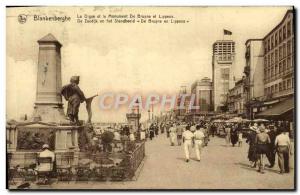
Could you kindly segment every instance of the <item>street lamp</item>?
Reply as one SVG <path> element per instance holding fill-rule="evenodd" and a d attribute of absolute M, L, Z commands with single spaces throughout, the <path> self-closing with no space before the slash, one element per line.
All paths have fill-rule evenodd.
<path fill-rule="evenodd" d="M 137 129 L 139 133 L 140 129 L 140 121 L 139 123 L 140 119 L 139 106 L 139 102 L 137 98 L 136 102 L 138 107 L 137 108 L 137 113 L 138 117 L 137 115 L 138 119 L 138 129 Z"/>
<path fill-rule="evenodd" d="M 153 112 L 154 112 L 153 103 L 151 107 L 152 107 L 152 121 L 154 119 L 154 115 Z"/>
<path fill-rule="evenodd" d="M 148 119 L 150 123 L 150 109 L 148 109 Z"/>

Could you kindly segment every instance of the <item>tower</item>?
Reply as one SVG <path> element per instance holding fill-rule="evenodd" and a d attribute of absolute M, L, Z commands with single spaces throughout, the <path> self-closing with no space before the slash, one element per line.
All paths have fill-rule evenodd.
<path fill-rule="evenodd" d="M 51 34 L 49 34 L 37 41 L 39 45 L 38 65 L 37 80 L 37 85 L 36 98 L 33 117 L 33 121 L 53 122 L 58 124 L 67 122 L 64 113 L 63 109 L 62 98 L 60 92 L 62 86 L 61 81 L 61 50 L 62 44 Z"/>
<path fill-rule="evenodd" d="M 213 93 L 214 111 L 220 111 L 224 110 L 224 106 L 226 105 L 228 91 L 233 87 L 234 87 L 234 83 L 233 70 L 235 59 L 235 44 L 236 43 L 231 40 L 218 40 L 220 41 L 216 41 L 213 45 L 213 57 L 212 61 L 213 73 Z"/>

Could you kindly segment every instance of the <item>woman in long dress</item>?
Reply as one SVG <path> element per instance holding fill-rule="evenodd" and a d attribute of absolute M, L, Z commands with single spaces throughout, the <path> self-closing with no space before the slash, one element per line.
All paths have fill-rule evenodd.
<path fill-rule="evenodd" d="M 235 145 L 238 141 L 238 134 L 237 127 L 232 127 L 232 130 L 230 135 L 231 139 L 230 138 L 233 148 Z"/>
<path fill-rule="evenodd" d="M 251 163 L 251 167 L 254 168 L 256 167 L 256 163 L 258 158 L 257 156 L 256 149 L 256 141 L 255 143 L 256 138 L 256 134 L 257 134 L 255 130 L 251 129 L 251 130 L 248 135 L 246 140 L 246 143 L 250 144 L 249 145 L 248 154 L 248 158 Z"/>

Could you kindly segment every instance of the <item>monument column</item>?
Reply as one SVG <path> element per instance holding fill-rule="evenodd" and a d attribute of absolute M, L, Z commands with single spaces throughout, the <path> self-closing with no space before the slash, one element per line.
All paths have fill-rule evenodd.
<path fill-rule="evenodd" d="M 33 117 L 33 120 L 41 120 L 44 122 L 51 122 L 62 123 L 66 122 L 66 118 L 64 114 L 62 103 L 62 98 L 60 92 L 62 86 L 61 81 L 61 50 L 62 44 L 51 34 L 49 34 L 39 40 L 38 39 L 39 49 L 38 63 L 37 84 L 37 89 L 36 96 L 35 109 Z"/>

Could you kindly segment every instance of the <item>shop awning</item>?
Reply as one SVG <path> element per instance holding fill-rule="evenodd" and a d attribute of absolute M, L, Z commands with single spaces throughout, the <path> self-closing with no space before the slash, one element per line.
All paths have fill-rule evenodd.
<path fill-rule="evenodd" d="M 257 116 L 279 116 L 285 113 L 294 109 L 294 98 L 292 97 L 289 98 L 284 100 L 273 106 L 273 107 L 259 113 Z"/>

